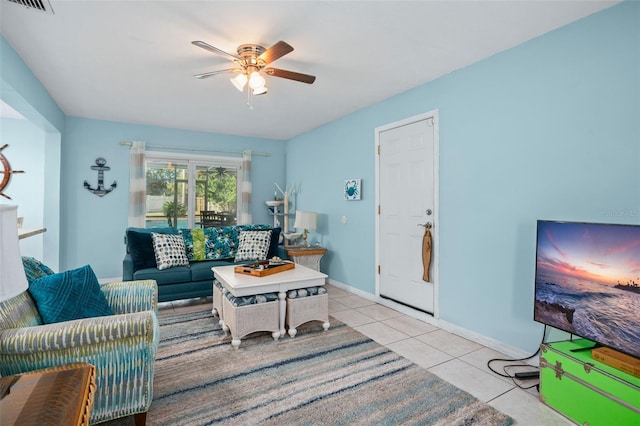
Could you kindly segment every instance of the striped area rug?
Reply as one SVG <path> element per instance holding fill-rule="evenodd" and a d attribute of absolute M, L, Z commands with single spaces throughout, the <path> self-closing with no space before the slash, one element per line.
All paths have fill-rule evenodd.
<path fill-rule="evenodd" d="M 188 312 L 176 313 L 160 311 L 161 341 L 156 363 L 153 402 L 147 418 L 148 425 L 206 425 L 210 424 L 237 425 L 265 424 L 270 425 L 386 425 L 409 424 L 440 425 L 512 425 L 512 419 L 338 321 L 331 319 L 331 328 L 325 332 L 318 321 L 301 326 L 295 339 L 287 336 L 275 342 L 268 333 L 257 333 L 244 338 L 239 349 L 234 350 L 211 313 L 209 304 L 202 304 Z"/>

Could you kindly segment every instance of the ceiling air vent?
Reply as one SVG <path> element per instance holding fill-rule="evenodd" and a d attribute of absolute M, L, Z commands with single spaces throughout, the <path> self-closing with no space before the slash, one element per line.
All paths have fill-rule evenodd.
<path fill-rule="evenodd" d="M 46 13 L 52 14 L 54 13 L 49 0 L 5 0 L 5 1 L 25 7 L 29 9 L 32 9 Z"/>

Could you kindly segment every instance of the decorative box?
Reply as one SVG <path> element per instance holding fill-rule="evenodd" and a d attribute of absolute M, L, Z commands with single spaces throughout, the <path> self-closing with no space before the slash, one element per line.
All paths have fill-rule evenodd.
<path fill-rule="evenodd" d="M 590 348 L 594 343 L 584 339 L 549 343 L 541 345 L 540 370 L 540 398 L 542 402 L 580 425 L 596 426 L 625 425 L 640 425 L 640 379 L 596 360 L 592 358 Z"/>

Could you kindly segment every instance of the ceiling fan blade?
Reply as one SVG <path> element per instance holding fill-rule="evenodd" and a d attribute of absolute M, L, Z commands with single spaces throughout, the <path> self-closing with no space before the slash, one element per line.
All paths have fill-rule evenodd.
<path fill-rule="evenodd" d="M 194 75 L 195 78 L 202 79 L 215 75 L 221 74 L 238 72 L 242 72 L 243 71 L 239 68 L 232 68 L 230 69 L 220 70 L 204 73 Z"/>
<path fill-rule="evenodd" d="M 235 60 L 239 59 L 240 58 L 236 56 L 210 45 L 209 44 L 202 41 L 192 41 L 192 45 L 193 44 L 204 49 L 209 51 L 213 53 L 220 54 L 227 56 Z"/>
<path fill-rule="evenodd" d="M 259 56 L 258 58 L 264 61 L 265 65 L 270 63 L 293 51 L 295 49 L 287 43 L 283 41 L 278 41 L 277 43 L 270 47 Z"/>
<path fill-rule="evenodd" d="M 316 77 L 312 75 L 304 74 L 296 72 L 281 69 L 273 68 L 266 68 L 265 71 L 268 75 L 297 81 L 309 84 L 311 84 L 315 81 Z"/>

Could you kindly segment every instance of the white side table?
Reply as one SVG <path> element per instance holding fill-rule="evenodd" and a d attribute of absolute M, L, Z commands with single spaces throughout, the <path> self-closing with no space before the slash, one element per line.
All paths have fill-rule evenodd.
<path fill-rule="evenodd" d="M 318 271 L 320 271 L 320 259 L 327 253 L 327 249 L 319 247 L 298 247 L 294 248 L 286 248 L 287 257 L 296 263 Z"/>

